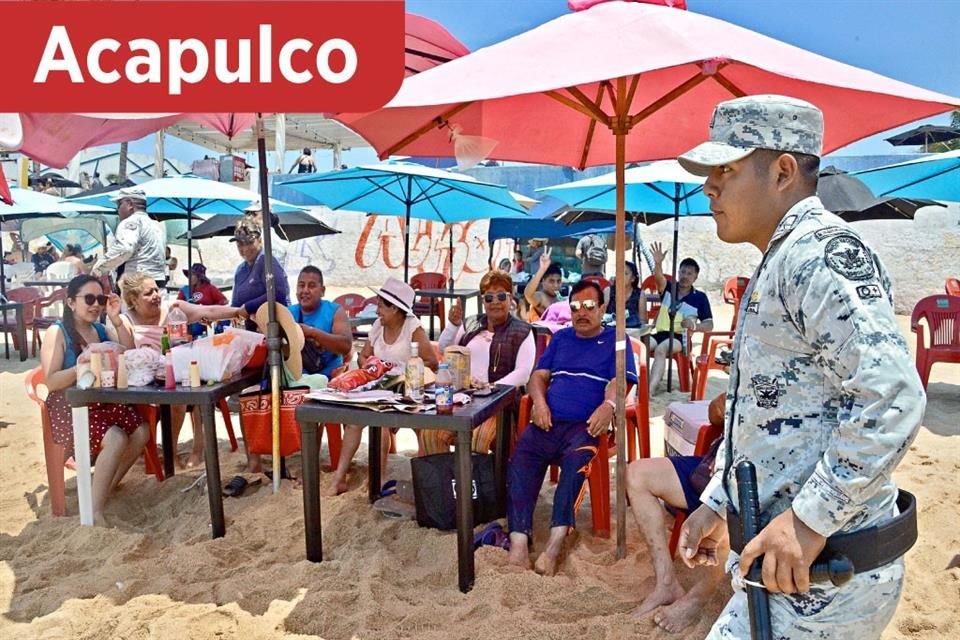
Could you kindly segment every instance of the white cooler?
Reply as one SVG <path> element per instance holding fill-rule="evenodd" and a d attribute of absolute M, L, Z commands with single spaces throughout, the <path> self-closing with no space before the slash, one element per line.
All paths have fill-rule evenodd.
<path fill-rule="evenodd" d="M 676 402 L 670 403 L 664 414 L 665 429 L 664 436 L 665 452 L 666 456 L 693 456 L 697 440 L 701 427 L 709 425 L 708 411 L 710 402 L 706 400 L 696 401 Z"/>

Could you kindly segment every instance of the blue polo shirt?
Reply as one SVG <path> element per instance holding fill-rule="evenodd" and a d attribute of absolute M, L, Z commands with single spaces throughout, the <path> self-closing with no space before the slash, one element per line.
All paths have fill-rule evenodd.
<path fill-rule="evenodd" d="M 577 335 L 574 328 L 564 328 L 553 335 L 536 368 L 550 371 L 551 377 L 546 397 L 553 421 L 585 422 L 603 401 L 607 384 L 616 377 L 615 340 L 616 331 L 614 327 L 605 327 L 599 335 L 591 338 L 582 338 Z M 637 383 L 636 367 L 629 339 L 626 354 L 626 370 L 628 382 Z"/>
<path fill-rule="evenodd" d="M 332 333 L 334 317 L 340 306 L 328 300 L 321 300 L 320 305 L 313 312 L 303 313 L 299 304 L 290 305 L 289 309 L 296 322 L 306 325 L 327 333 Z M 322 362 L 319 369 L 315 371 L 307 371 L 308 363 L 304 361 L 305 373 L 320 373 L 330 377 L 333 371 L 344 363 L 341 355 L 317 349 L 318 353 L 322 354 Z"/>

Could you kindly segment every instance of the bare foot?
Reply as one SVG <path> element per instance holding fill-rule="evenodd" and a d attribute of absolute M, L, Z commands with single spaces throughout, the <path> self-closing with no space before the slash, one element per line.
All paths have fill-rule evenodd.
<path fill-rule="evenodd" d="M 192 451 L 189 456 L 186 463 L 186 468 L 194 468 L 200 466 L 204 463 L 204 459 L 203 452 Z"/>
<path fill-rule="evenodd" d="M 113 528 L 116 526 L 110 522 L 107 518 L 103 512 L 95 512 L 93 521 L 95 526 L 106 528 Z"/>
<path fill-rule="evenodd" d="M 245 473 L 262 473 L 263 469 L 261 461 L 257 458 L 255 459 L 248 459 L 245 469 Z"/>
<path fill-rule="evenodd" d="M 555 554 L 545 550 L 537 559 L 534 565 L 534 569 L 538 574 L 550 577 L 555 575 L 557 570 L 559 554 Z"/>
<path fill-rule="evenodd" d="M 703 598 L 697 596 L 692 589 L 683 597 L 665 607 L 654 616 L 654 622 L 661 628 L 671 633 L 678 633 L 696 622 L 701 616 L 705 602 Z"/>
<path fill-rule="evenodd" d="M 510 549 L 508 553 L 508 562 L 507 566 L 513 571 L 528 570 L 532 567 L 529 556 L 528 539 L 525 535 L 514 533 L 510 535 Z"/>
<path fill-rule="evenodd" d="M 348 491 L 348 486 L 346 480 L 335 481 L 321 490 L 321 496 L 326 497 L 331 497 L 340 495 Z"/>
<path fill-rule="evenodd" d="M 646 597 L 633 614 L 633 620 L 638 621 L 651 612 L 659 607 L 671 604 L 679 600 L 684 596 L 685 592 L 684 588 L 675 580 L 668 584 L 657 584 L 652 592 Z"/>

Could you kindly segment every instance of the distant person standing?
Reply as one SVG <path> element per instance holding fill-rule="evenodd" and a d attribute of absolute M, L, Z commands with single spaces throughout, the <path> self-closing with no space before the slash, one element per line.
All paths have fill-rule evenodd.
<path fill-rule="evenodd" d="M 178 261 L 176 257 L 172 256 L 172 251 L 170 246 L 165 246 L 165 262 L 166 274 L 169 281 L 171 274 L 175 273 L 178 266 Z"/>
<path fill-rule="evenodd" d="M 603 276 L 607 260 L 607 243 L 604 237 L 599 234 L 590 234 L 582 237 L 578 243 L 575 252 L 576 257 L 581 260 L 581 276 L 596 275 Z"/>
<path fill-rule="evenodd" d="M 99 172 L 94 172 L 93 177 L 90 184 L 90 189 L 97 188 L 101 188 L 104 186 L 100 178 Z"/>
<path fill-rule="evenodd" d="M 291 168 L 289 173 L 293 173 L 296 168 L 296 172 L 301 174 L 306 173 L 312 173 L 316 172 L 316 165 L 309 148 L 304 148 L 301 154 Z"/>
<path fill-rule="evenodd" d="M 165 253 L 166 239 L 166 231 L 164 225 L 148 217 L 146 210 L 146 196 L 142 190 L 133 188 L 120 190 L 112 200 L 117 203 L 117 209 L 120 222 L 117 228 L 114 240 L 91 270 L 92 275 L 99 276 L 117 269 L 120 276 L 120 266 L 124 271 L 147 274 L 155 280 L 159 288 L 163 289 L 167 281 Z"/>

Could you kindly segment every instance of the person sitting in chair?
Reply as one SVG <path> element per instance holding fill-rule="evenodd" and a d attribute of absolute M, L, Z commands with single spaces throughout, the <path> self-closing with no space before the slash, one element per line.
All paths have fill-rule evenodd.
<path fill-rule="evenodd" d="M 615 347 L 615 328 L 601 325 L 605 308 L 602 289 L 594 281 L 582 281 L 573 286 L 570 303 L 573 326 L 556 332 L 530 379 L 528 389 L 532 402 L 531 423 L 519 437 L 508 467 L 507 514 L 510 536 L 510 564 L 529 568 L 528 544 L 532 537 L 533 513 L 546 470 L 550 464 L 559 464 L 561 471 L 554 499 L 550 533 L 546 547 L 536 561 L 535 570 L 544 575 L 554 575 L 566 535 L 575 525 L 575 506 L 582 489 L 590 462 L 598 452 L 598 437 L 604 437 L 614 416 L 616 384 Z M 636 383 L 637 377 L 633 354 L 628 341 L 626 352 L 627 380 Z"/>

